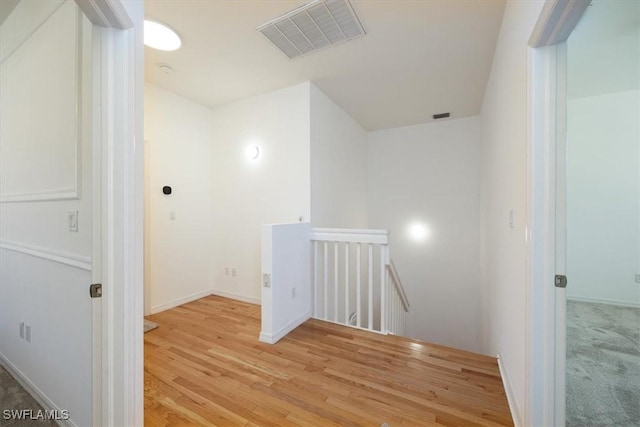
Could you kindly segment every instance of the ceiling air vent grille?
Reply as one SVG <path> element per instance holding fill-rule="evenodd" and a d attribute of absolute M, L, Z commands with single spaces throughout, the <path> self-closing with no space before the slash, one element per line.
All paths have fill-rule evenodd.
<path fill-rule="evenodd" d="M 365 32 L 353 8 L 348 0 L 315 0 L 257 28 L 260 32 L 288 57 L 293 58 L 365 35 Z"/>

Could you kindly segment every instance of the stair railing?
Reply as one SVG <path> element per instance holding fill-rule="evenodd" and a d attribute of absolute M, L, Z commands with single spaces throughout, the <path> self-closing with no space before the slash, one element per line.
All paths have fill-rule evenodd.
<path fill-rule="evenodd" d="M 389 241 L 389 232 L 386 230 L 314 228 L 311 233 L 311 240 L 313 245 L 312 266 L 313 282 L 312 301 L 314 318 L 385 334 L 391 333 L 401 335 L 406 333 L 406 318 L 409 308 L 407 297 L 397 272 L 390 258 Z"/>
<path fill-rule="evenodd" d="M 406 335 L 406 315 L 409 311 L 409 302 L 395 266 L 392 259 L 386 266 L 387 274 L 387 290 L 389 294 L 389 308 L 387 311 L 387 323 L 388 333 L 404 336 Z"/>

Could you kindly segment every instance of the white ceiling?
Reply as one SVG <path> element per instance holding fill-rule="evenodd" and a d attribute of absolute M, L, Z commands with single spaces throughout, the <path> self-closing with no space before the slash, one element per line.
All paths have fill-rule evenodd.
<path fill-rule="evenodd" d="M 299 0 L 146 0 L 146 17 L 165 22 L 177 30 L 183 39 L 183 48 L 173 52 L 163 52 L 145 48 L 145 76 L 147 80 L 199 103 L 212 108 L 245 98 L 310 80 L 345 110 L 368 131 L 428 122 L 435 113 L 450 112 L 454 119 L 479 113 L 491 65 L 504 8 L 504 0 L 351 0 L 367 33 L 364 37 L 318 52 L 290 60 L 270 44 L 255 28 L 305 3 Z M 166 75 L 156 66 L 160 63 L 169 64 L 175 71 Z"/>

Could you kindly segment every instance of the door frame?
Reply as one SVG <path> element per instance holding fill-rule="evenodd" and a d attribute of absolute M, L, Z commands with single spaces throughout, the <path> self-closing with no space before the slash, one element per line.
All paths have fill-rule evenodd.
<path fill-rule="evenodd" d="M 590 0 L 554 0 L 546 2 L 529 41 L 528 54 L 528 80 L 527 203 L 527 295 L 526 385 L 525 425 L 565 426 L 566 413 L 565 367 L 566 363 L 566 336 L 565 289 L 554 287 L 554 275 L 564 273 L 565 241 L 562 234 L 566 232 L 565 183 L 566 139 L 566 41 L 589 5 Z"/>
<path fill-rule="evenodd" d="M 93 184 L 96 191 L 95 217 L 99 224 L 94 231 L 95 240 L 100 242 L 96 252 L 100 254 L 101 277 L 93 277 L 102 281 L 103 293 L 100 302 L 100 318 L 96 323 L 101 331 L 93 343 L 94 425 L 112 426 L 116 425 L 143 426 L 143 258 L 144 191 L 143 94 L 143 34 L 144 2 L 140 0 L 74 0 L 93 24 L 93 54 L 92 61 L 94 146 L 100 149 L 96 162 L 99 167 Z"/>

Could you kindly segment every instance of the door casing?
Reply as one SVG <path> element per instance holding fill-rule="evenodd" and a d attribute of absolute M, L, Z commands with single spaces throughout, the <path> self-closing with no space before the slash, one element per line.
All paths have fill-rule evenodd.
<path fill-rule="evenodd" d="M 566 296 L 564 288 L 555 288 L 555 274 L 565 274 L 566 243 L 566 41 L 589 5 L 590 0 L 554 1 L 546 2 L 529 42 L 528 55 L 528 92 L 527 243 L 527 314 L 526 385 L 525 424 L 533 426 L 565 426 L 566 404 L 565 368 L 566 362 Z"/>

